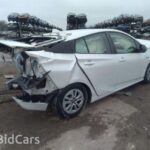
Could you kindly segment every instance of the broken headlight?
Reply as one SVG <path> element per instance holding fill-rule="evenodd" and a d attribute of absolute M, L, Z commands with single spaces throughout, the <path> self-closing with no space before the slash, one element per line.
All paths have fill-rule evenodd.
<path fill-rule="evenodd" d="M 32 77 L 36 77 L 37 78 L 42 76 L 45 72 L 44 70 L 43 72 L 43 70 L 40 66 L 37 60 L 38 59 L 36 59 L 32 57 L 31 57 L 27 59 L 26 62 L 26 75 Z"/>
<path fill-rule="evenodd" d="M 31 65 L 32 69 L 34 75 L 36 75 L 36 74 L 38 71 L 38 63 L 36 59 L 32 59 L 31 61 Z"/>
<path fill-rule="evenodd" d="M 25 72 L 27 76 L 33 76 L 33 73 L 31 63 L 31 58 L 28 58 L 25 63 Z"/>
<path fill-rule="evenodd" d="M 16 54 L 14 58 L 15 58 L 14 61 L 16 65 L 17 70 L 22 74 L 24 71 L 23 63 L 24 59 L 20 53 Z"/>

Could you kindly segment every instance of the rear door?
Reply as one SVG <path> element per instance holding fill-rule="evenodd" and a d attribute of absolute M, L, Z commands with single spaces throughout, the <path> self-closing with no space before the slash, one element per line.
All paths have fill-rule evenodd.
<path fill-rule="evenodd" d="M 103 95 L 107 94 L 112 93 L 115 89 L 114 85 L 116 84 L 116 62 L 118 63 L 116 59 L 115 61 L 114 54 L 111 54 L 110 46 L 105 33 L 97 33 L 99 34 L 95 34 L 76 40 L 75 48 L 76 50 L 76 56 L 78 60 L 78 62 L 80 66 L 93 85 L 94 88 L 97 93 L 97 95 Z"/>

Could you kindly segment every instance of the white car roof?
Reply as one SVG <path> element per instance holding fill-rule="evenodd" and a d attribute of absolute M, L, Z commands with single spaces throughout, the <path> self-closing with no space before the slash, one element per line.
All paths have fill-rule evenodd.
<path fill-rule="evenodd" d="M 81 37 L 96 33 L 110 31 L 121 32 L 121 31 L 113 29 L 82 29 L 78 30 L 73 30 L 63 31 L 59 32 L 60 36 L 62 36 L 66 38 L 66 41 L 68 41 L 80 38 Z"/>

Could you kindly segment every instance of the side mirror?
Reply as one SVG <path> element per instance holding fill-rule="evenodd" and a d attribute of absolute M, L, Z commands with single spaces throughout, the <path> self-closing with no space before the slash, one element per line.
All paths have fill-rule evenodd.
<path fill-rule="evenodd" d="M 141 44 L 140 47 L 140 52 L 146 52 L 147 51 L 147 47 L 146 46 Z"/>

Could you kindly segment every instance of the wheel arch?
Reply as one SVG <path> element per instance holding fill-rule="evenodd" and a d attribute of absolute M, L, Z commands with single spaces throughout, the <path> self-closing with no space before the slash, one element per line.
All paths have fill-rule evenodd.
<path fill-rule="evenodd" d="M 90 103 L 91 101 L 92 96 L 92 92 L 90 88 L 87 84 L 80 82 L 74 82 L 76 83 L 72 83 L 67 86 L 67 87 L 70 86 L 76 85 L 80 85 L 86 88 L 88 96 L 88 101 L 86 102 Z"/>
<path fill-rule="evenodd" d="M 57 96 L 60 91 L 61 93 L 61 90 L 65 89 L 67 87 L 75 85 L 80 85 L 86 88 L 88 96 L 87 104 L 89 104 L 91 102 L 92 96 L 92 92 L 88 85 L 84 84 L 86 83 L 78 82 L 74 82 L 76 83 L 72 83 L 61 89 L 57 90 L 56 94 L 52 97 L 51 102 L 50 100 L 47 108 L 47 111 L 52 110 L 54 109 L 52 108 L 53 106 L 52 107 L 53 102 Z"/>

